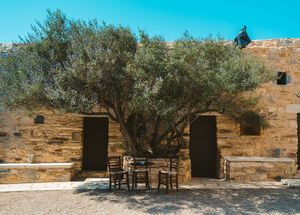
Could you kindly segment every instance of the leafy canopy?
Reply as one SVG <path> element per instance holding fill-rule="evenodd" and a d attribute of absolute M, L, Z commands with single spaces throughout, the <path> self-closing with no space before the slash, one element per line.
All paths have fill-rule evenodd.
<path fill-rule="evenodd" d="M 61 11 L 49 12 L 44 23 L 37 23 L 30 34 L 22 41 L 23 45 L 17 46 L 6 59 L 0 62 L 0 99 L 6 108 L 39 108 L 43 107 L 52 108 L 67 112 L 82 113 L 105 110 L 114 120 L 120 123 L 121 131 L 127 141 L 127 148 L 130 153 L 138 154 L 149 148 L 157 155 L 162 151 L 162 146 L 166 146 L 169 152 L 175 141 L 177 149 L 186 145 L 183 135 L 185 128 L 202 113 L 213 111 L 220 112 L 233 111 L 238 107 L 249 110 L 250 98 L 243 97 L 244 92 L 252 91 L 270 78 L 265 65 L 258 59 L 244 52 L 220 39 L 213 39 L 199 40 L 187 34 L 172 44 L 166 42 L 160 37 L 150 37 L 141 31 L 138 39 L 129 28 L 103 24 L 99 25 L 96 21 L 85 22 L 78 20 L 70 20 Z"/>

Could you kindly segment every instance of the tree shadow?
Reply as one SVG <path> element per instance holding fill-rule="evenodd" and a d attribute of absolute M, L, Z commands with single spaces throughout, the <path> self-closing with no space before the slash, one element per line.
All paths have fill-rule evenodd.
<path fill-rule="evenodd" d="M 218 214 L 256 214 L 265 213 L 272 214 L 276 213 L 283 214 L 291 214 L 300 213 L 300 189 L 296 188 L 292 189 L 285 188 L 271 189 L 201 189 L 187 190 L 171 191 L 167 194 L 165 194 L 163 189 L 159 193 L 155 190 L 139 190 L 129 192 L 125 190 L 119 190 L 115 192 L 110 192 L 106 189 L 98 189 L 94 187 L 96 189 L 87 189 L 79 188 L 74 192 L 78 194 L 91 196 L 92 199 L 103 203 L 107 202 L 125 205 L 129 209 L 136 211 L 152 214 L 183 213 L 187 211 L 191 213 Z"/>

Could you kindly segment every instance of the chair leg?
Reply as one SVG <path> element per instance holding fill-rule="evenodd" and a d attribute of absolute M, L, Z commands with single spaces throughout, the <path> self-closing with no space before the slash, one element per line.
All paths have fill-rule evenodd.
<path fill-rule="evenodd" d="M 130 191 L 129 178 L 129 174 L 130 173 L 126 172 L 126 176 L 127 184 L 128 191 Z"/>
<path fill-rule="evenodd" d="M 161 173 L 159 171 L 158 180 L 158 185 L 157 189 L 159 192 L 160 187 Z"/>
<path fill-rule="evenodd" d="M 173 189 L 172 179 L 172 175 L 170 175 L 170 188 Z"/>
<path fill-rule="evenodd" d="M 138 177 L 138 173 L 136 173 L 135 176 L 135 188 L 137 188 L 137 183 Z"/>
<path fill-rule="evenodd" d="M 116 174 L 113 175 L 114 187 L 114 193 L 116 190 Z"/>
<path fill-rule="evenodd" d="M 132 172 L 132 190 L 134 190 L 135 178 L 135 174 L 136 173 Z"/>
<path fill-rule="evenodd" d="M 121 176 L 123 175 L 119 174 L 118 175 L 118 184 L 119 182 L 118 187 L 119 191 L 121 188 Z"/>
<path fill-rule="evenodd" d="M 151 189 L 151 182 L 150 184 L 151 180 L 150 178 L 151 176 L 149 172 L 148 171 L 147 173 L 148 187 L 148 189 Z"/>
<path fill-rule="evenodd" d="M 149 178 L 149 176 L 148 171 L 144 174 L 146 174 L 146 188 L 149 189 L 150 189 Z"/>
<path fill-rule="evenodd" d="M 166 175 L 166 188 L 165 193 L 168 193 L 169 181 L 169 175 L 168 174 L 164 174 Z"/>
<path fill-rule="evenodd" d="M 178 191 L 179 190 L 178 187 L 178 173 L 176 176 L 176 190 Z"/>
<path fill-rule="evenodd" d="M 148 181 L 147 183 L 148 180 L 147 179 L 148 175 L 146 171 L 144 177 L 145 182 L 145 186 L 148 190 Z"/>
<path fill-rule="evenodd" d="M 111 193 L 111 184 L 112 182 L 111 175 L 109 175 L 109 190 Z"/>

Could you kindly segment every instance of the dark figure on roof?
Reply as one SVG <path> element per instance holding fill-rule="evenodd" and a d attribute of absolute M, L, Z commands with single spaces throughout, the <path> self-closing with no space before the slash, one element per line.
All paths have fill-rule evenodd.
<path fill-rule="evenodd" d="M 245 26 L 244 26 L 239 33 L 235 38 L 234 40 L 234 44 L 240 48 L 245 48 L 251 41 L 251 40 L 248 35 L 246 31 L 247 27 Z"/>

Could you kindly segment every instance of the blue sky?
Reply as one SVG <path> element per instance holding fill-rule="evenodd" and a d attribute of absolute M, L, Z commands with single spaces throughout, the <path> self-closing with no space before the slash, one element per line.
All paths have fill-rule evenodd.
<path fill-rule="evenodd" d="M 172 41 L 181 36 L 183 32 L 187 30 L 193 35 L 199 37 L 206 37 L 210 34 L 217 37 L 218 33 L 226 39 L 233 39 L 243 25 L 247 25 L 249 34 L 252 39 L 285 38 L 291 38 L 300 37 L 300 0 L 246 0 L 207 0 L 203 1 L 189 0 L 110 0 L 0 0 L 0 42 L 18 42 L 18 36 L 25 36 L 30 30 L 30 25 L 35 23 L 36 19 L 42 21 L 45 17 L 47 8 L 53 9 L 60 9 L 72 18 L 85 20 L 92 19 L 96 19 L 99 21 L 104 21 L 109 24 L 121 24 L 130 27 L 134 32 L 138 32 L 139 28 L 146 31 L 149 35 L 161 35 L 168 41 Z"/>

